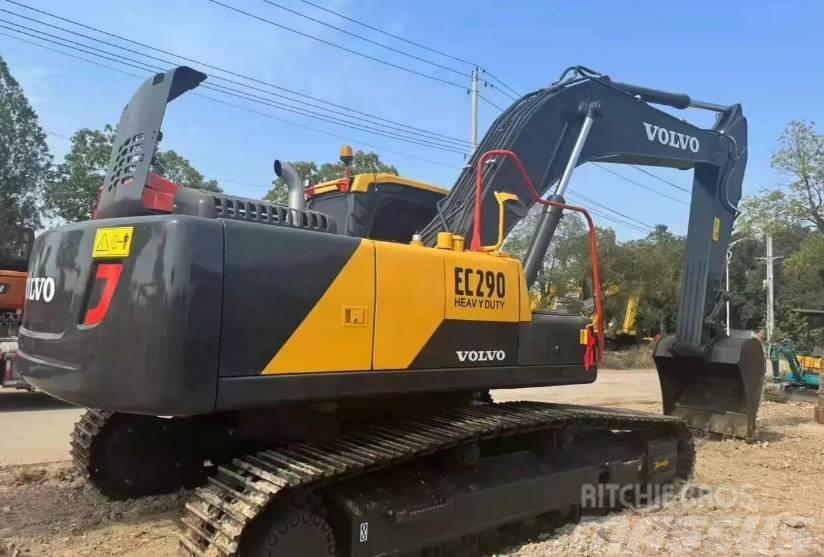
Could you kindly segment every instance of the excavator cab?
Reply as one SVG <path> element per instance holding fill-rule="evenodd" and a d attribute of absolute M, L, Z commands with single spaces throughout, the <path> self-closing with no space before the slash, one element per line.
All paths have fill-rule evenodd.
<path fill-rule="evenodd" d="M 339 224 L 339 232 L 349 236 L 395 242 L 408 243 L 414 234 L 418 232 L 436 216 L 437 202 L 444 198 L 448 190 L 423 182 L 387 173 L 370 173 L 324 182 L 306 188 L 308 209 L 332 216 Z"/>

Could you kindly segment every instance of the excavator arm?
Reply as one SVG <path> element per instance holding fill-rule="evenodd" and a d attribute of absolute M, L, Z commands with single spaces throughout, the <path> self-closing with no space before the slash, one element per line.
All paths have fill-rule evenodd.
<path fill-rule="evenodd" d="M 739 105 L 723 106 L 697 101 L 682 95 L 615 82 L 586 68 L 576 67 L 565 72 L 556 84 L 527 94 L 497 118 L 450 193 L 438 204 L 437 217 L 420 231 L 424 242 L 434 246 L 438 232 L 447 231 L 469 237 L 473 234 L 478 161 L 493 150 L 515 153 L 539 196 L 553 189 L 537 230 L 523 263 L 527 282 L 532 284 L 562 214 L 563 196 L 576 167 L 589 161 L 694 169 L 686 261 L 676 333 L 658 343 L 655 356 L 660 378 L 665 412 L 685 417 L 693 427 L 743 437 L 752 436 L 764 372 L 764 356 L 756 339 L 728 339 L 716 319 L 721 300 L 720 279 L 742 184 L 747 148 L 746 121 Z M 161 138 L 160 127 L 167 103 L 197 86 L 207 76 L 191 68 L 179 67 L 145 82 L 123 114 L 118 129 L 109 169 L 100 192 L 96 218 L 105 218 L 173 212 L 195 216 L 240 216 L 272 215 L 272 219 L 330 232 L 336 229 L 334 218 L 298 207 L 284 208 L 256 201 L 182 189 L 151 174 L 152 159 Z M 493 156 L 483 166 L 479 242 L 484 245 L 495 244 L 499 231 L 496 190 L 517 194 L 529 207 L 537 201 L 517 166 L 502 156 Z M 711 110 L 718 115 L 711 130 L 697 127 L 652 105 Z M 506 234 L 525 215 L 523 211 L 505 212 L 502 228 Z"/>
<path fill-rule="evenodd" d="M 655 357 L 661 383 L 665 413 L 682 416 L 695 428 L 725 435 L 751 437 L 755 431 L 755 420 L 764 374 L 764 356 L 756 339 L 727 338 L 718 316 L 724 294 L 720 287 L 725 257 L 740 198 L 747 155 L 747 124 L 740 105 L 725 106 L 693 100 L 689 96 L 620 83 L 582 67 L 569 68 L 554 85 L 525 95 L 496 119 L 448 196 L 439 203 L 438 215 L 422 232 L 424 243 L 433 244 L 439 231 L 448 231 L 471 237 L 474 225 L 474 200 L 478 157 L 491 150 L 504 149 L 516 152 L 541 196 L 551 191 L 549 199 L 560 203 L 576 167 L 587 162 L 629 164 L 694 170 L 684 273 L 675 334 L 658 342 Z M 483 170 L 481 244 L 495 243 L 498 209 L 493 192 L 504 190 L 518 195 L 530 207 L 535 201 L 514 165 L 502 157 L 490 160 Z M 523 262 L 528 286 L 533 282 L 562 214 L 561 208 L 545 206 Z M 709 129 L 698 127 L 652 105 L 710 110 L 716 113 L 715 125 Z M 507 212 L 504 227 L 508 233 L 523 213 Z"/>

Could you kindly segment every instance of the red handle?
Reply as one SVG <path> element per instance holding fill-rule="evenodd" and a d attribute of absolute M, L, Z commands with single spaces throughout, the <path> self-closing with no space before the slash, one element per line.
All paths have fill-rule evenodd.
<path fill-rule="evenodd" d="M 600 276 L 598 262 L 596 228 L 589 212 L 584 208 L 548 200 L 541 198 L 518 156 L 513 151 L 501 149 L 487 151 L 482 154 L 478 161 L 476 173 L 476 184 L 473 235 L 470 250 L 475 251 L 482 251 L 480 233 L 482 221 L 482 213 L 481 208 L 483 185 L 483 167 L 488 159 L 500 155 L 510 158 L 515 165 L 532 195 L 534 201 L 543 205 L 557 207 L 583 214 L 588 224 L 588 233 L 590 241 L 590 252 L 593 264 L 593 278 L 595 294 L 595 305 L 598 330 L 598 344 L 599 348 L 597 358 L 600 365 L 604 346 L 603 321 L 601 297 L 602 299 Z"/>

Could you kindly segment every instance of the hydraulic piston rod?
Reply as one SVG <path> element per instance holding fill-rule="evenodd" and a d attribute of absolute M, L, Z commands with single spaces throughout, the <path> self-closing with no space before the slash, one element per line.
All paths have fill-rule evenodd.
<path fill-rule="evenodd" d="M 542 210 L 537 229 L 531 240 L 523 262 L 526 282 L 529 288 L 536 279 L 544 257 L 562 216 L 563 210 L 557 206 L 550 207 L 545 205 Z M 552 201 L 565 203 L 563 195 L 567 189 L 590 130 L 594 121 L 593 109 L 590 107 L 584 120 L 572 151 L 555 193 L 548 198 Z"/>

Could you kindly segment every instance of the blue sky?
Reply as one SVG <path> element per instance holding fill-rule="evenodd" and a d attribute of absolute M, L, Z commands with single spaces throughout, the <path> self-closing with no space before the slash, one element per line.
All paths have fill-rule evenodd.
<path fill-rule="evenodd" d="M 584 64 L 621 81 L 687 93 L 698 99 L 726 104 L 740 101 L 749 120 L 749 163 L 745 181 L 746 194 L 781 184 L 782 178 L 771 171 L 768 161 L 781 131 L 790 119 L 823 120 L 824 65 L 821 61 L 824 2 L 688 2 L 548 1 L 314 0 L 334 10 L 481 65 L 522 93 L 550 83 L 567 65 Z M 116 2 L 96 0 L 53 1 L 24 0 L 26 4 L 146 43 L 371 114 L 458 138 L 468 138 L 470 105 L 466 91 L 390 68 L 256 21 L 203 0 Z M 174 101 L 166 115 L 164 148 L 173 148 L 191 160 L 207 177 L 220 179 L 225 190 L 255 198 L 264 194 L 272 177 L 272 159 L 333 161 L 343 141 L 378 152 L 405 175 L 451 187 L 464 161 L 462 155 L 414 145 L 259 106 L 249 105 L 278 118 L 341 137 L 334 137 L 189 95 Z M 46 130 L 69 137 L 76 129 L 115 123 L 140 80 L 0 36 L 0 52 L 26 91 Z M 582 167 L 573 179 L 573 188 L 647 224 L 665 223 L 678 233 L 686 230 L 687 207 L 649 192 L 595 168 Z M 469 79 L 421 64 L 285 12 L 260 0 L 223 0 L 227 3 L 327 40 L 461 84 Z M 294 0 L 276 2 L 384 43 L 391 40 Z M 680 199 L 686 195 L 634 170 L 617 168 L 625 176 Z M 469 66 L 394 42 L 394 46 L 468 72 Z M 691 174 L 657 169 L 656 174 L 689 188 Z M 54 134 L 47 138 L 57 161 L 66 153 L 68 142 Z M 499 111 L 484 102 L 479 109 L 482 133 Z M 600 219 L 599 224 L 613 226 L 624 240 L 644 235 L 639 231 Z M 482 89 L 482 94 L 502 107 L 510 102 L 496 90 Z M 698 111 L 685 111 L 684 117 L 703 126 L 712 121 Z M 0 8 L 43 18 L 0 0 Z M 1 12 L 0 18 L 31 25 Z"/>

